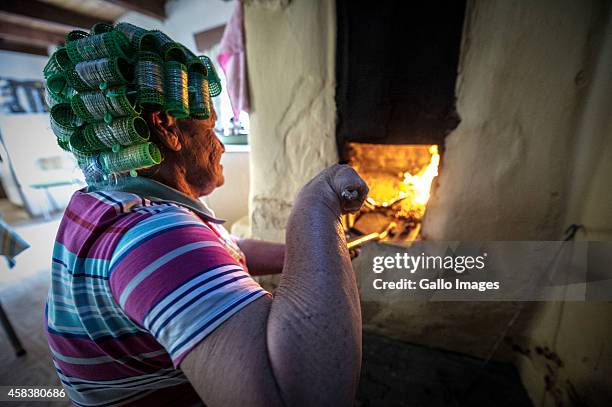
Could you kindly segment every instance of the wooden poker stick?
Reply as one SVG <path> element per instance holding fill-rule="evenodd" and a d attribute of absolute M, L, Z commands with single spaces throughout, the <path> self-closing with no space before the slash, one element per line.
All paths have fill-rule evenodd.
<path fill-rule="evenodd" d="M 398 224 L 392 221 L 380 232 L 374 232 L 351 240 L 347 243 L 347 247 L 350 249 L 364 244 L 371 241 L 378 241 L 386 238 L 389 234 L 393 234 L 394 231 Z"/>

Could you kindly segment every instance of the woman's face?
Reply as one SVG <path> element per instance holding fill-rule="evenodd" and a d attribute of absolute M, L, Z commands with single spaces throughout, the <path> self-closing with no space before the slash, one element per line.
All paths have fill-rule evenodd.
<path fill-rule="evenodd" d="M 197 188 L 200 195 L 208 195 L 216 188 L 224 184 L 223 167 L 220 161 L 225 148 L 213 130 L 216 119 L 214 112 L 210 119 L 206 120 L 197 120 L 189 119 L 176 121 L 183 135 L 182 146 L 180 153 L 186 170 L 185 176 L 187 181 L 193 188 Z"/>

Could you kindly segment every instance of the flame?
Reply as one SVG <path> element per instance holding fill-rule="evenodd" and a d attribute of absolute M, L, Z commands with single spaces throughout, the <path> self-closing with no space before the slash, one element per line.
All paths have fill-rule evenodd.
<path fill-rule="evenodd" d="M 437 145 L 433 145 L 428 149 L 431 156 L 429 164 L 417 174 L 413 175 L 408 172 L 404 172 L 404 179 L 403 183 L 406 185 L 407 191 L 400 191 L 400 197 L 404 197 L 408 194 L 412 195 L 412 202 L 418 207 L 422 207 L 423 211 L 425 206 L 429 200 L 432 181 L 438 174 L 438 169 L 440 158 Z"/>
<path fill-rule="evenodd" d="M 437 145 L 386 145 L 351 143 L 349 144 L 350 163 L 360 174 L 369 185 L 370 191 L 367 201 L 368 205 L 387 208 L 392 207 L 395 211 L 396 216 L 420 220 L 424 214 L 426 206 L 429 199 L 432 182 L 437 175 L 440 158 Z"/>

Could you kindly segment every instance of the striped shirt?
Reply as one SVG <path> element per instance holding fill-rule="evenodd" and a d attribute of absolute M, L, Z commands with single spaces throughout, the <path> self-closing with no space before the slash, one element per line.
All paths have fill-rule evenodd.
<path fill-rule="evenodd" d="M 155 195 L 117 190 L 92 192 L 80 191 L 75 193 L 65 211 L 55 242 L 52 263 L 52 279 L 46 311 L 48 341 L 56 370 L 72 402 L 80 406 L 145 405 L 201 405 L 200 399 L 178 366 L 189 351 L 227 319 L 251 302 L 267 293 L 248 274 L 242 254 L 229 235 L 203 204 L 153 181 L 139 180 L 157 189 Z"/>

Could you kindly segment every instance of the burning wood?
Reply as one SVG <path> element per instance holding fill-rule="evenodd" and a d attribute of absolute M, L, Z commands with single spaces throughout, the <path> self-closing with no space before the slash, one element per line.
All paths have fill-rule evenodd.
<path fill-rule="evenodd" d="M 417 236 L 430 194 L 431 185 L 437 175 L 440 158 L 437 145 L 388 145 L 348 143 L 349 163 L 362 177 L 370 187 L 370 192 L 363 208 L 356 216 L 346 220 L 345 225 L 348 230 L 368 236 L 374 236 L 378 234 L 376 230 L 384 229 L 390 221 L 395 222 L 395 234 L 382 239 L 394 238 L 392 240 L 414 240 Z"/>

